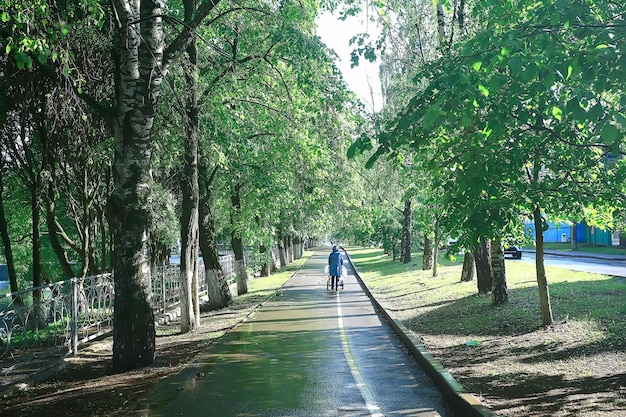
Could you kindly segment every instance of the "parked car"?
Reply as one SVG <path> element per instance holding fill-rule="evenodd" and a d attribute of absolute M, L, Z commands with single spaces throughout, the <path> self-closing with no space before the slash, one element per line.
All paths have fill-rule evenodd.
<path fill-rule="evenodd" d="M 504 248 L 504 255 L 510 255 L 515 259 L 521 259 L 522 257 L 522 251 L 516 247 L 514 246 L 509 246 Z"/>

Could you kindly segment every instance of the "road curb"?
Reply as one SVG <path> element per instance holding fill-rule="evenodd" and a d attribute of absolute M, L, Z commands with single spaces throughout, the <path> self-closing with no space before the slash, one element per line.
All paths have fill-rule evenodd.
<path fill-rule="evenodd" d="M 442 364 L 428 352 L 427 348 L 422 344 L 400 320 L 396 318 L 381 305 L 363 280 L 348 253 L 346 251 L 346 255 L 353 269 L 355 276 L 366 293 L 379 312 L 385 317 L 391 327 L 404 344 L 410 353 L 420 364 L 426 372 L 434 381 L 448 399 L 456 406 L 457 410 L 461 412 L 464 417 L 498 417 L 497 414 L 490 410 L 473 395 L 465 390 L 461 384 L 456 381 L 452 375 L 446 371 Z"/>

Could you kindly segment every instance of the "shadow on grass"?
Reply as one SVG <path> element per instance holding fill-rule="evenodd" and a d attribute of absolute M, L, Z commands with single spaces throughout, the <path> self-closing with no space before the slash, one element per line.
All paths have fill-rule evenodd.
<path fill-rule="evenodd" d="M 608 392 L 619 392 L 626 383 L 626 374 L 618 374 L 600 378 L 594 377 L 585 377 L 570 379 L 566 379 L 559 375 L 552 376 L 522 373 L 504 373 L 494 377 L 477 377 L 470 375 L 463 379 L 466 387 L 486 387 L 490 395 L 509 399 L 504 405 L 491 407 L 493 411 L 497 412 L 502 409 L 509 409 L 523 406 L 526 416 L 544 416 L 556 414 L 566 407 L 570 415 L 579 415 L 587 413 L 598 413 L 615 411 L 615 407 L 620 405 L 612 402 L 604 395 Z"/>
<path fill-rule="evenodd" d="M 509 303 L 501 306 L 492 306 L 490 297 L 473 295 L 457 299 L 451 298 L 441 299 L 415 300 L 417 313 L 407 319 L 410 328 L 418 333 L 436 335 L 465 335 L 472 334 L 486 336 L 515 336 L 535 331 L 541 327 L 539 297 L 536 287 L 510 289 L 509 296 Z M 616 277 L 600 281 L 584 282 L 564 282 L 552 284 L 550 288 L 552 295 L 552 307 L 555 318 L 555 327 L 569 321 L 592 322 L 597 329 L 604 334 L 602 341 L 583 343 L 585 352 L 580 352 L 590 354 L 612 349 L 626 350 L 626 331 L 620 323 L 626 322 L 626 284 Z M 414 295 L 428 290 L 425 289 L 405 294 Z M 398 298 L 401 296 L 393 295 L 387 299 Z M 568 351 L 564 355 L 577 353 Z M 579 335 L 583 339 L 589 335 Z"/>

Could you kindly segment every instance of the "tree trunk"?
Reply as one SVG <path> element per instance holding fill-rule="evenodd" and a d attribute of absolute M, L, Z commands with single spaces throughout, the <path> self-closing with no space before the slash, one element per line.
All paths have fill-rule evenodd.
<path fill-rule="evenodd" d="M 198 284 L 198 247 L 199 243 L 198 228 L 198 210 L 199 200 L 198 165 L 199 111 L 197 101 L 197 53 L 195 39 L 187 46 L 187 54 L 189 65 L 186 72 L 187 96 L 184 153 L 184 162 L 183 175 L 181 181 L 182 201 L 181 224 L 181 292 L 180 296 L 181 324 L 181 332 L 185 333 L 200 328 L 200 318 Z M 196 9 L 196 0 L 184 0 L 185 23 L 188 23 Z"/>
<path fill-rule="evenodd" d="M 491 255 L 493 275 L 492 276 L 492 304 L 497 305 L 505 304 L 508 300 L 508 294 L 506 282 L 506 275 L 505 264 L 502 246 L 500 238 L 498 237 L 491 242 Z"/>
<path fill-rule="evenodd" d="M 98 207 L 96 210 L 99 236 L 100 250 L 99 271 L 105 271 L 109 270 L 108 254 L 107 245 L 108 238 L 107 237 L 107 224 L 105 218 L 104 211 Z"/>
<path fill-rule="evenodd" d="M 117 22 L 114 50 L 116 69 L 116 113 L 113 125 L 115 144 L 115 154 L 113 167 L 114 189 L 109 199 L 108 214 L 114 237 L 114 256 L 113 265 L 115 288 L 113 343 L 113 366 L 116 371 L 125 371 L 151 364 L 155 356 L 155 328 L 153 311 L 150 304 L 151 294 L 151 283 L 148 227 L 150 220 L 149 208 L 152 178 L 150 161 L 153 148 L 151 135 L 159 92 L 164 74 L 161 70 L 163 61 L 164 39 L 162 24 L 162 11 L 157 1 L 128 2 L 120 0 L 114 0 Z"/>
<path fill-rule="evenodd" d="M 422 270 L 429 270 L 433 268 L 433 252 L 432 241 L 429 236 L 425 236 L 424 239 L 423 262 Z"/>
<path fill-rule="evenodd" d="M 238 295 L 242 295 L 248 293 L 248 287 L 247 283 L 248 279 L 244 256 L 243 243 L 241 237 L 232 234 L 231 243 L 233 251 L 235 256 L 235 260 L 234 269 Z"/>
<path fill-rule="evenodd" d="M 9 278 L 10 290 L 13 294 L 19 290 L 17 279 L 17 276 L 15 268 L 15 262 L 13 256 L 12 248 L 5 211 L 4 210 L 4 179 L 3 166 L 0 166 L 0 237 L 1 235 L 3 245 L 5 258 L 7 263 L 7 270 Z M 19 295 L 13 295 L 13 304 L 20 307 L 23 303 Z"/>
<path fill-rule="evenodd" d="M 272 262 L 271 255 L 271 251 L 268 251 L 265 245 L 261 244 L 259 247 L 259 252 L 262 259 L 262 263 L 260 272 L 260 276 L 265 277 L 270 277 L 272 268 L 271 267 Z"/>
<path fill-rule="evenodd" d="M 215 230 L 214 223 L 210 208 L 210 198 L 205 188 L 199 209 L 200 217 L 200 230 L 199 241 L 204 263 L 208 300 L 207 306 L 210 311 L 222 309 L 233 303 L 228 283 L 219 260 L 218 250 L 215 238 Z"/>
<path fill-rule="evenodd" d="M 74 273 L 71 267 L 65 250 L 61 244 L 58 235 L 55 213 L 54 188 L 51 182 L 48 186 L 48 191 L 46 200 L 46 222 L 48 229 L 48 235 L 51 246 L 56 256 L 65 279 L 74 278 Z"/>
<path fill-rule="evenodd" d="M 238 295 L 242 295 L 248 293 L 248 288 L 247 284 L 248 278 L 245 262 L 244 249 L 241 234 L 238 229 L 240 225 L 241 207 L 241 200 L 240 196 L 241 184 L 236 183 L 231 192 L 231 204 L 233 213 L 231 217 L 232 228 L 231 239 L 231 244 L 235 257 L 235 263 L 234 267 L 237 286 Z"/>
<path fill-rule="evenodd" d="M 435 233 L 435 237 L 433 247 L 433 257 L 432 272 L 432 276 L 437 278 L 438 274 L 438 264 L 439 242 L 439 238 L 438 233 Z"/>
<path fill-rule="evenodd" d="M 461 282 L 469 282 L 474 280 L 476 275 L 476 267 L 473 255 L 471 251 L 466 251 L 465 253 L 462 271 L 461 276 Z"/>
<path fill-rule="evenodd" d="M 279 237 L 278 241 L 279 259 L 281 266 L 281 267 L 285 267 L 287 264 L 287 258 L 286 249 L 284 244 L 284 240 Z"/>
<path fill-rule="evenodd" d="M 492 273 L 491 250 L 490 240 L 486 239 L 474 250 L 474 257 L 476 266 L 478 294 L 487 294 L 491 291 L 493 271 Z"/>
<path fill-rule="evenodd" d="M 577 223 L 575 223 L 571 226 L 570 236 L 571 246 L 572 251 L 576 251 L 578 246 L 577 235 Z"/>
<path fill-rule="evenodd" d="M 39 198 L 38 198 L 40 188 L 38 184 L 41 182 L 37 179 L 31 190 L 31 201 L 32 235 L 32 279 L 33 287 L 40 287 L 43 283 L 42 250 L 42 240 L 39 226 L 41 213 L 40 210 Z M 41 290 L 33 290 L 33 306 L 38 310 L 41 303 Z"/>
<path fill-rule="evenodd" d="M 553 320 L 549 290 L 544 263 L 544 252 L 543 229 L 543 221 L 539 205 L 537 205 L 534 211 L 533 216 L 536 234 L 535 238 L 536 242 L 536 271 L 538 287 L 540 298 L 540 304 L 542 325 L 549 326 L 553 324 Z"/>
<path fill-rule="evenodd" d="M 443 3 L 441 0 L 439 0 L 436 5 L 437 11 L 437 20 L 438 32 L 439 48 L 443 49 L 445 46 L 445 17 Z"/>
<path fill-rule="evenodd" d="M 403 226 L 402 230 L 401 251 L 401 262 L 406 264 L 411 262 L 411 256 L 412 238 L 411 234 L 412 212 L 412 202 L 410 198 L 406 198 L 403 215 Z"/>
<path fill-rule="evenodd" d="M 286 260 L 287 264 L 291 264 L 293 261 L 293 242 L 289 235 L 288 234 L 285 238 L 285 243 L 284 241 L 285 248 L 285 252 Z"/>

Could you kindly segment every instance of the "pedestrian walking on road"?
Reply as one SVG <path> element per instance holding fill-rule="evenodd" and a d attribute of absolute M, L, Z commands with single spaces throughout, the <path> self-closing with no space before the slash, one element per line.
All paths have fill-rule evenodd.
<path fill-rule="evenodd" d="M 334 245 L 328 259 L 329 270 L 329 274 L 331 278 L 331 289 L 338 290 L 340 278 L 342 274 L 343 257 L 341 253 L 336 245 Z"/>

